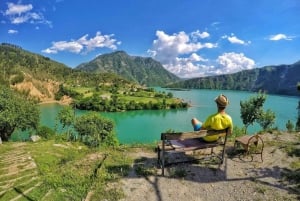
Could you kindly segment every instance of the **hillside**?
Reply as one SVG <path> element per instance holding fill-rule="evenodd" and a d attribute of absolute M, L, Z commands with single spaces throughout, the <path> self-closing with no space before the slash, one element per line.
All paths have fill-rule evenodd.
<path fill-rule="evenodd" d="M 118 51 L 108 54 L 104 54 L 99 56 L 93 60 L 89 62 L 81 64 L 75 68 L 81 70 L 88 72 L 99 73 L 108 72 L 117 74 L 127 79 L 138 83 L 142 85 L 151 86 L 160 86 L 180 80 L 180 78 L 166 70 L 160 63 L 156 61 L 151 58 L 147 58 L 135 56 L 129 56 L 126 52 L 122 51 Z"/>
<path fill-rule="evenodd" d="M 205 89 L 217 89 L 232 90 L 253 91 L 255 92 L 261 90 L 265 91 L 270 94 L 277 94 L 286 95 L 299 96 L 299 92 L 297 90 L 297 85 L 300 81 L 300 61 L 291 65 L 268 66 L 254 69 L 241 71 L 233 74 L 196 78 L 186 80 L 171 84 L 166 86 L 172 88 L 182 88 Z"/>
<path fill-rule="evenodd" d="M 5 43 L 0 44 L 0 84 L 9 86 L 35 99 L 39 102 L 55 101 L 55 95 L 58 91 L 61 84 L 68 86 L 93 87 L 103 84 L 107 85 L 116 84 L 126 87 L 128 83 L 130 85 L 134 84 L 115 74 L 109 73 L 94 74 L 80 71 L 80 70 L 73 69 L 61 63 L 54 61 L 47 57 L 27 51 L 18 46 Z"/>

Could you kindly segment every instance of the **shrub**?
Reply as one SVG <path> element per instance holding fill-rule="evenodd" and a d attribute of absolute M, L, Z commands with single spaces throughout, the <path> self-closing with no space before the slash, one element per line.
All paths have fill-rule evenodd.
<path fill-rule="evenodd" d="M 118 144 L 118 142 L 116 136 L 114 132 L 114 122 L 111 120 L 103 117 L 98 114 L 99 113 L 94 112 L 90 112 L 77 118 L 76 119 L 74 127 L 77 132 L 78 132 L 79 138 L 82 142 L 91 147 L 97 147 L 100 145 L 104 145 L 113 146 Z"/>
<path fill-rule="evenodd" d="M 286 127 L 288 131 L 288 132 L 292 132 L 294 128 L 294 125 L 293 124 L 289 119 L 287 123 L 286 122 Z"/>
<path fill-rule="evenodd" d="M 55 131 L 52 129 L 46 126 L 42 126 L 38 127 L 36 134 L 43 138 L 44 139 L 53 139 L 55 135 Z"/>

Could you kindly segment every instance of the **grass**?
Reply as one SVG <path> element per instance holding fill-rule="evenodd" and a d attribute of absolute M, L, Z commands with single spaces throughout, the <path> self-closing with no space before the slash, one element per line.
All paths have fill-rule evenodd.
<path fill-rule="evenodd" d="M 172 168 L 170 172 L 170 177 L 177 178 L 183 178 L 187 176 L 187 172 L 184 168 L 178 167 L 174 167 L 176 168 Z"/>
<path fill-rule="evenodd" d="M 72 143 L 67 143 L 63 142 L 59 144 L 53 141 L 42 141 L 37 143 L 27 143 L 24 147 L 25 153 L 30 153 L 37 167 L 18 172 L 18 173 L 0 177 L 0 200 L 9 200 L 21 195 L 21 200 L 49 200 L 53 201 L 64 200 L 84 200 L 89 192 L 93 192 L 90 200 L 117 200 L 124 196 L 120 186 L 112 189 L 107 187 L 108 183 L 116 182 L 121 178 L 127 175 L 132 161 L 127 155 L 127 148 L 123 147 L 118 149 L 109 148 L 105 148 L 94 150 L 89 149 L 82 144 Z M 6 143 L 0 146 L 0 152 L 4 154 L 9 158 L 14 158 L 14 150 L 18 150 L 18 147 L 13 147 L 11 143 Z M 0 167 L 3 175 L 6 166 L 11 164 L 1 162 Z M 21 170 L 26 166 L 15 166 Z M 23 155 L 24 159 L 29 155 Z"/>

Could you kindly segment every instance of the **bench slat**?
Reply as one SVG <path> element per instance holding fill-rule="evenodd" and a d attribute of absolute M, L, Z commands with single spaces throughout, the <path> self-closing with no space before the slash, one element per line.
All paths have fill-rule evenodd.
<path fill-rule="evenodd" d="M 222 130 L 218 131 L 214 130 L 215 131 L 209 130 L 201 130 L 199 131 L 185 132 L 167 133 L 162 133 L 161 136 L 161 140 L 182 140 L 187 139 L 198 138 L 206 136 L 221 135 L 225 136 L 226 134 L 226 130 Z"/>

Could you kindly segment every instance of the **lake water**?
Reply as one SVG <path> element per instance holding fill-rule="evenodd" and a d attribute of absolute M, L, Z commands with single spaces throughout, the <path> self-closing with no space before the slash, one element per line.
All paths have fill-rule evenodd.
<path fill-rule="evenodd" d="M 207 116 L 217 111 L 214 99 L 217 96 L 222 93 L 229 98 L 230 103 L 226 110 L 232 117 L 234 125 L 241 127 L 243 126 L 240 116 L 240 101 L 248 100 L 250 97 L 255 95 L 255 93 L 234 91 L 204 90 L 176 91 L 170 90 L 174 96 L 189 102 L 194 106 L 186 109 L 172 110 L 151 110 L 135 111 L 112 113 L 100 113 L 104 116 L 113 119 L 116 124 L 116 130 L 117 136 L 120 142 L 125 144 L 132 143 L 151 143 L 160 140 L 160 133 L 170 129 L 177 131 L 193 131 L 190 121 L 194 116 L 203 121 L 204 121 Z M 299 98 L 295 97 L 271 95 L 267 95 L 267 99 L 264 105 L 264 109 L 270 109 L 276 113 L 276 121 L 275 125 L 281 130 L 286 130 L 285 125 L 288 120 L 291 120 L 295 124 L 297 117 L 297 109 Z M 41 124 L 49 127 L 54 128 L 57 123 L 55 119 L 59 111 L 63 106 L 56 104 L 40 105 L 41 113 Z M 253 133 L 258 131 L 261 129 L 258 125 L 254 125 L 248 127 L 248 133 Z M 76 111 L 76 115 L 81 115 L 87 112 L 85 111 Z M 170 92 L 167 89 L 157 88 L 157 90 Z"/>

